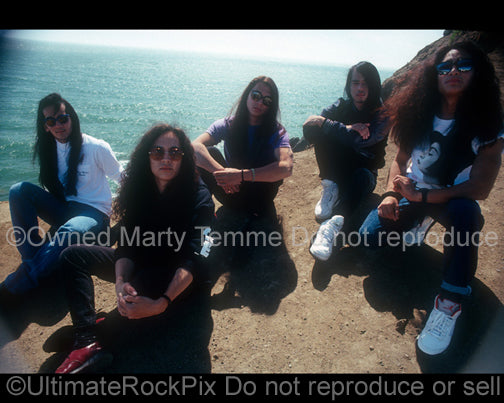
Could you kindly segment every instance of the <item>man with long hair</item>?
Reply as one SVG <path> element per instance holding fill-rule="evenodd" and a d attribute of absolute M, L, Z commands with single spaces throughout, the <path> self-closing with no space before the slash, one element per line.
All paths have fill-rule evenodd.
<path fill-rule="evenodd" d="M 208 130 L 193 141 L 198 165 L 203 179 L 217 199 L 226 207 L 259 215 L 272 215 L 275 210 L 273 201 L 283 180 L 292 174 L 293 161 L 288 132 L 279 122 L 279 91 L 274 81 L 270 77 L 258 76 L 249 83 L 243 92 L 232 115 L 218 120 L 211 125 Z M 224 142 L 224 156 L 215 146 L 222 141 Z"/>
<path fill-rule="evenodd" d="M 98 336 L 92 275 L 115 281 L 118 313 L 125 319 L 134 320 L 157 317 L 166 311 L 171 312 L 179 301 L 206 278 L 204 259 L 201 254 L 202 246 L 202 228 L 210 227 L 213 221 L 214 205 L 210 193 L 197 174 L 193 151 L 190 141 L 183 130 L 168 124 L 160 123 L 149 129 L 142 137 L 132 154 L 114 204 L 115 218 L 120 222 L 121 232 L 116 249 L 97 245 L 74 245 L 64 250 L 59 258 L 65 275 L 69 307 L 75 331 L 74 345 L 69 355 L 57 369 L 56 373 L 75 373 L 95 371 L 109 364 L 112 357 L 108 349 L 104 349 Z M 164 323 L 160 322 L 159 332 L 165 331 Z M 168 232 L 173 238 L 168 239 Z"/>
<path fill-rule="evenodd" d="M 303 134 L 307 141 L 314 145 L 322 186 L 322 195 L 315 208 L 316 221 L 322 222 L 314 242 L 310 248 L 310 252 L 315 258 L 326 261 L 331 256 L 336 234 L 343 229 L 345 218 L 351 215 L 362 200 L 375 189 L 378 169 L 384 166 L 385 149 L 387 136 L 384 123 L 379 114 L 379 109 L 382 105 L 381 95 L 381 83 L 378 71 L 374 65 L 365 61 L 352 66 L 348 71 L 345 89 L 346 98 L 341 98 L 329 107 L 323 110 L 320 116 L 310 116 L 303 125 Z"/>
<path fill-rule="evenodd" d="M 442 353 L 449 347 L 456 322 L 462 311 L 462 301 L 471 294 L 470 283 L 475 274 L 477 266 L 479 234 L 484 222 L 478 202 L 487 198 L 494 184 L 501 165 L 501 155 L 504 148 L 503 118 L 499 84 L 493 66 L 484 52 L 472 42 L 459 42 L 439 50 L 435 57 L 408 75 L 408 82 L 400 86 L 387 101 L 385 107 L 392 126 L 391 135 L 399 149 L 390 169 L 387 189 L 379 206 L 369 214 L 359 231 L 371 247 L 382 246 L 383 235 L 391 232 L 406 233 L 428 216 L 443 225 L 456 241 L 444 244 L 444 262 L 443 279 L 430 316 L 418 340 L 418 347 L 427 354 L 434 355 Z"/>
<path fill-rule="evenodd" d="M 0 286 L 0 295 L 11 299 L 15 298 L 38 286 L 41 279 L 48 276 L 54 269 L 60 252 L 71 243 L 79 242 L 81 235 L 88 233 L 97 234 L 107 228 L 111 211 L 112 196 L 107 177 L 118 181 L 121 174 L 121 167 L 108 143 L 81 132 L 80 121 L 72 105 L 58 94 L 54 93 L 43 98 L 38 105 L 36 141 L 34 149 L 34 160 L 38 159 L 40 166 L 39 180 L 42 187 L 26 182 L 17 183 L 10 188 L 9 203 L 13 228 L 16 229 L 16 243 L 23 261 L 17 270 L 10 274 Z M 56 229 L 51 239 L 45 240 L 40 237 L 38 227 L 38 216 Z"/>

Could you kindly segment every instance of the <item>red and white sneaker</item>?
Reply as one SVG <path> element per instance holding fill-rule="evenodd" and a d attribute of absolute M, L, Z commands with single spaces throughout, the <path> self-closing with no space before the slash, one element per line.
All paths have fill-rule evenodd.
<path fill-rule="evenodd" d="M 110 364 L 112 360 L 112 355 L 103 350 L 101 346 L 97 341 L 87 346 L 79 349 L 73 350 L 61 365 L 57 369 L 54 373 L 63 374 L 75 374 L 87 371 L 96 370 L 104 367 Z"/>
<path fill-rule="evenodd" d="M 418 338 L 418 347 L 425 353 L 431 355 L 436 355 L 445 351 L 449 347 L 454 330 L 456 321 L 461 313 L 461 304 L 446 299 L 442 300 L 438 295 L 435 299 L 434 308 L 431 313 L 425 326 Z"/>

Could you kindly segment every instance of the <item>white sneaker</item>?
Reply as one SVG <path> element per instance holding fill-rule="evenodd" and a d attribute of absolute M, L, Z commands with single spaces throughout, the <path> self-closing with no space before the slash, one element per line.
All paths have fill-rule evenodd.
<path fill-rule="evenodd" d="M 461 315 L 461 305 L 447 299 L 441 300 L 438 295 L 435 300 L 434 307 L 424 328 L 418 338 L 418 347 L 425 353 L 431 355 L 439 354 L 445 351 L 449 346 L 454 330 L 456 319 Z"/>
<path fill-rule="evenodd" d="M 344 217 L 340 215 L 335 215 L 330 219 L 323 222 L 320 227 L 318 231 L 315 239 L 313 243 L 310 248 L 310 253 L 317 259 L 324 261 L 328 260 L 332 253 L 335 238 L 343 226 L 344 222 Z"/>
<path fill-rule="evenodd" d="M 427 215 L 418 225 L 407 232 L 403 234 L 403 240 L 406 245 L 415 245 L 420 246 L 423 242 L 427 233 L 434 224 L 434 219 Z"/>
<path fill-rule="evenodd" d="M 315 215 L 318 220 L 325 220 L 331 217 L 333 208 L 336 204 L 338 200 L 339 193 L 338 186 L 335 182 L 324 178 L 321 182 L 322 188 L 322 194 L 320 199 L 317 203 L 315 209 Z"/>

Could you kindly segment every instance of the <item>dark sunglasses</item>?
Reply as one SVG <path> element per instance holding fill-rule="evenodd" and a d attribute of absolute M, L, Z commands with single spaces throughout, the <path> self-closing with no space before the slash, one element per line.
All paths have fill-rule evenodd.
<path fill-rule="evenodd" d="M 45 118 L 45 123 L 48 127 L 52 127 L 56 125 L 57 122 L 63 124 L 67 123 L 70 118 L 70 115 L 68 114 L 62 114 L 55 118 L 53 117 L 49 117 Z"/>
<path fill-rule="evenodd" d="M 256 90 L 255 90 L 251 92 L 251 97 L 254 101 L 258 102 L 262 100 L 263 105 L 264 105 L 267 107 L 271 106 L 273 102 L 273 99 L 269 96 L 263 96 L 261 92 Z"/>
<path fill-rule="evenodd" d="M 473 63 L 471 59 L 460 59 L 455 62 L 451 61 L 447 61 L 439 64 L 436 67 L 437 71 L 439 75 L 445 75 L 451 72 L 451 71 L 454 66 L 460 73 L 472 71 L 473 67 Z"/>
<path fill-rule="evenodd" d="M 167 150 L 163 147 L 159 146 L 155 146 L 149 151 L 149 155 L 151 159 L 157 161 L 161 161 L 165 156 L 168 152 L 168 158 L 173 161 L 180 161 L 184 154 L 180 148 L 176 147 L 172 147 Z"/>

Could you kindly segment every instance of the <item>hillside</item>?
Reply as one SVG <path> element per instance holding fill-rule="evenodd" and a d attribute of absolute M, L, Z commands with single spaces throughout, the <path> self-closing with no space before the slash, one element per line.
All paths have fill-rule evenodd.
<path fill-rule="evenodd" d="M 320 194 L 320 179 L 313 149 L 295 153 L 294 173 L 284 183 L 276 200 L 277 211 L 282 221 L 273 230 L 282 232 L 282 243 L 273 247 L 262 247 L 236 251 L 233 259 L 213 258 L 211 281 L 200 297 L 183 303 L 168 319 L 121 323 L 115 310 L 115 297 L 112 283 L 96 278 L 96 307 L 107 318 L 100 327 L 105 343 L 115 354 L 115 361 L 108 371 L 118 373 L 357 373 L 502 372 L 504 368 L 504 352 L 502 348 L 504 285 L 503 225 L 504 173 L 501 169 L 496 185 L 489 198 L 480 203 L 487 222 L 482 233 L 492 235 L 480 247 L 478 272 L 473 285 L 474 297 L 464 310 L 451 347 L 446 354 L 436 358 L 426 357 L 415 349 L 415 340 L 432 305 L 440 281 L 443 255 L 440 244 L 409 248 L 404 252 L 387 249 L 373 251 L 356 247 L 345 247 L 325 263 L 315 262 L 309 253 L 309 239 L 318 230 L 313 211 Z M 71 339 L 71 324 L 61 285 L 55 278 L 50 280 L 44 286 L 27 296 L 21 305 L 13 307 L 0 326 L 0 372 L 53 372 L 65 356 L 62 351 Z M 20 262 L 16 248 L 8 244 L 8 235 L 11 227 L 8 202 L 0 204 L 0 279 L 5 278 Z M 375 192 L 354 219 L 356 228 L 384 191 L 385 179 L 396 148 L 390 143 L 387 148 L 387 164 L 379 173 L 379 181 Z M 430 232 L 440 237 L 444 230 L 437 225 Z"/>

